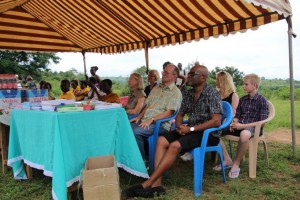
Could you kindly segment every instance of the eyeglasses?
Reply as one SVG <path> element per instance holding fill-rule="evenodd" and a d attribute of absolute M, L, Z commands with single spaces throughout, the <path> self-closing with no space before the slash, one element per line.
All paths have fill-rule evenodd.
<path fill-rule="evenodd" d="M 204 75 L 204 74 L 193 72 L 189 72 L 188 75 L 189 76 L 193 77 L 197 75 Z"/>
<path fill-rule="evenodd" d="M 160 72 L 163 74 L 167 74 L 165 75 L 172 74 L 173 74 L 173 72 L 169 72 L 164 70 L 165 71 Z"/>

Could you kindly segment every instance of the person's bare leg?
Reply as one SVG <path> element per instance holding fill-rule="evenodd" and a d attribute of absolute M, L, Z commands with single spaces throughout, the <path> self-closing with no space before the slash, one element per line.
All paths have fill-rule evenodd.
<path fill-rule="evenodd" d="M 152 187 L 160 186 L 162 182 L 162 177 L 165 171 L 167 171 L 173 164 L 176 160 L 178 153 L 179 155 L 180 149 L 180 144 L 178 141 L 172 142 L 166 150 L 166 142 L 169 143 L 164 139 L 159 139 L 157 145 L 155 159 L 155 169 L 154 171 L 148 180 L 147 180 L 142 184 L 144 188 L 151 186 Z"/>
<path fill-rule="evenodd" d="M 170 143 L 164 138 L 166 137 L 159 137 L 157 141 L 155 156 L 154 163 L 155 171 L 157 167 L 166 153 L 170 145 Z M 162 178 L 163 177 L 159 177 L 157 181 L 159 185 L 160 183 L 161 185 Z M 146 182 L 145 186 L 143 183 L 144 188 L 149 186 Z"/>
<path fill-rule="evenodd" d="M 249 138 L 250 140 L 251 135 L 250 131 L 246 130 L 243 130 L 240 134 L 240 139 L 238 145 L 236 156 L 233 162 L 233 167 L 232 165 L 231 171 L 235 171 L 239 169 L 239 167 L 241 160 L 242 160 L 245 153 L 248 148 Z"/>
<path fill-rule="evenodd" d="M 233 163 L 231 158 L 229 154 L 225 145 L 221 139 L 220 142 L 220 143 L 222 150 L 224 162 L 225 167 L 226 166 L 231 166 Z"/>

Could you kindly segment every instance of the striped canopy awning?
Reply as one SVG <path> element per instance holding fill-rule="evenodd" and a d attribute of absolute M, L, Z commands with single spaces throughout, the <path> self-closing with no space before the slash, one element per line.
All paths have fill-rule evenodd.
<path fill-rule="evenodd" d="M 83 0 L 0 0 L 0 50 L 44 51 L 53 52 L 81 52 L 116 53 L 135 50 L 143 48 L 149 48 L 172 44 L 180 44 L 187 41 L 205 39 L 212 36 L 226 35 L 234 32 L 253 28 L 283 19 L 291 15 L 291 7 L 288 0 Z"/>

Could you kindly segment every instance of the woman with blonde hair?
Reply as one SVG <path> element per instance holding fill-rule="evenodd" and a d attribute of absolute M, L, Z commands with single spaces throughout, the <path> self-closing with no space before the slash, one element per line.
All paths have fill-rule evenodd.
<path fill-rule="evenodd" d="M 147 85 L 144 91 L 144 93 L 145 91 L 147 98 L 150 93 L 153 87 L 155 87 L 158 83 L 158 82 L 160 79 L 160 74 L 157 70 L 153 69 L 148 72 L 148 77 L 147 79 L 149 83 L 148 87 Z"/>
<path fill-rule="evenodd" d="M 146 95 L 144 91 L 144 83 L 143 79 L 140 74 L 136 73 L 132 73 L 129 78 L 128 83 L 129 86 L 131 91 L 127 104 L 124 107 L 128 115 L 138 114 L 141 110 L 143 108 L 146 96 Z"/>
<path fill-rule="evenodd" d="M 233 115 L 235 115 L 237 107 L 239 102 L 239 98 L 236 92 L 236 88 L 234 84 L 232 76 L 227 72 L 226 71 L 222 71 L 216 74 L 216 86 L 219 90 L 221 97 L 223 101 L 226 101 L 231 104 L 233 112 Z M 224 161 L 224 166 L 227 168 L 231 167 L 233 163 L 227 151 L 224 151 L 225 148 L 226 150 L 225 144 L 224 144 L 221 139 L 220 141 L 223 151 Z M 216 171 L 221 171 L 222 169 L 220 163 L 213 168 Z"/>
<path fill-rule="evenodd" d="M 222 71 L 216 74 L 216 86 L 218 89 L 220 93 L 221 97 L 223 101 L 226 101 L 231 104 L 233 112 L 235 115 L 237 106 L 238 106 L 239 98 L 236 92 L 236 88 L 234 84 L 232 76 L 227 72 L 226 71 Z"/>

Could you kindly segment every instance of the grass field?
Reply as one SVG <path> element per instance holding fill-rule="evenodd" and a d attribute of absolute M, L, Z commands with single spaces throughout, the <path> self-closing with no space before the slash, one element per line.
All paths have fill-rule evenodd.
<path fill-rule="evenodd" d="M 265 166 L 264 155 L 262 145 L 259 146 L 257 169 L 257 179 L 250 179 L 248 176 L 248 159 L 241 164 L 241 174 L 239 178 L 235 180 L 231 180 L 227 179 L 227 183 L 223 184 L 221 173 L 214 172 L 212 168 L 214 164 L 207 153 L 207 161 L 205 165 L 203 188 L 203 194 L 201 198 L 210 200 L 217 199 L 233 200 L 237 199 L 300 199 L 300 146 L 297 146 L 296 157 L 293 157 L 291 145 L 278 143 L 268 142 L 270 167 Z M 6 174 L 0 174 L 0 200 L 20 199 L 31 200 L 44 200 L 51 199 L 51 178 L 43 175 L 41 170 L 33 170 L 33 179 L 29 181 L 27 180 L 23 181 L 13 180 L 12 169 Z M 157 197 L 154 199 L 162 199 L 171 200 L 182 199 L 186 200 L 195 199 L 193 195 L 193 162 L 189 162 L 185 163 L 178 159 L 164 180 L 164 185 L 167 190 L 167 194 L 161 197 Z M 279 101 L 272 101 L 276 108 L 276 116 L 273 121 L 267 124 L 266 130 L 269 131 L 280 128 L 290 128 L 290 122 L 289 101 Z M 129 174 L 121 169 L 119 171 L 121 189 L 125 189 L 131 185 L 141 183 L 142 179 Z M 81 190 L 79 193 L 73 192 L 72 199 L 83 199 Z M 296 116 L 300 115 L 299 102 L 296 102 Z M 299 119 L 296 123 L 298 129 L 300 128 Z"/>
<path fill-rule="evenodd" d="M 265 130 L 268 131 L 280 128 L 286 128 L 291 129 L 291 120 L 290 101 L 288 100 L 270 100 L 274 105 L 276 111 L 276 115 L 273 120 L 266 125 Z M 300 113 L 300 101 L 295 101 L 295 121 L 296 129 L 300 129 L 300 119 L 299 121 Z M 298 117 L 298 121 L 297 119 Z"/>
<path fill-rule="evenodd" d="M 300 195 L 300 159 L 292 158 L 291 147 L 290 145 L 275 143 L 269 143 L 269 155 L 270 167 L 265 166 L 263 151 L 260 145 L 260 148 L 258 157 L 257 178 L 251 180 L 248 176 L 248 162 L 247 160 L 241 164 L 241 174 L 239 179 L 233 180 L 228 179 L 226 184 L 223 183 L 221 173 L 214 172 L 212 168 L 215 164 L 208 159 L 205 165 L 203 188 L 203 194 L 201 199 L 255 199 L 299 199 Z M 18 181 L 13 179 L 12 171 L 10 170 L 6 175 L 0 175 L 0 200 L 20 199 L 41 200 L 51 199 L 51 178 L 44 176 L 40 170 L 33 170 L 33 179 L 29 181 Z M 183 199 L 187 200 L 194 199 L 193 192 L 193 163 L 189 162 L 185 163 L 178 159 L 175 164 L 169 172 L 167 178 L 163 181 L 168 194 L 154 199 L 178 200 Z M 119 169 L 121 189 L 125 189 L 131 185 L 139 183 L 143 180 Z M 72 199 L 82 199 L 82 191 L 80 191 L 78 197 L 76 192 L 73 192 Z M 299 148 L 297 154 L 300 155 Z"/>

